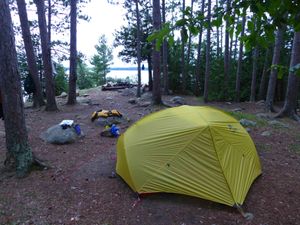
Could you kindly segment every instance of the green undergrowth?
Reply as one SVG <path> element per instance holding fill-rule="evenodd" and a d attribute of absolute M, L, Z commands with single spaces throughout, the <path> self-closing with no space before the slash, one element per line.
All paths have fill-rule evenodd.
<path fill-rule="evenodd" d="M 294 136 L 296 137 L 294 138 L 295 142 L 294 142 L 289 145 L 289 149 L 290 151 L 295 153 L 300 154 L 300 135 L 298 134 Z"/>
<path fill-rule="evenodd" d="M 268 122 L 266 120 L 259 118 L 255 115 L 246 113 L 236 112 L 229 111 L 225 111 L 225 113 L 226 113 L 233 117 L 239 121 L 239 120 L 244 119 L 250 120 L 256 122 L 258 127 L 263 127 L 268 125 Z"/>

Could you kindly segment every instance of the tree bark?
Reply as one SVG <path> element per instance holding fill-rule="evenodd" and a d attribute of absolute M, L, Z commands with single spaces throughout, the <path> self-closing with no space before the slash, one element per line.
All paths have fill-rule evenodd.
<path fill-rule="evenodd" d="M 297 100 L 297 96 L 299 88 L 299 80 L 300 82 L 299 76 L 296 75 L 296 71 L 292 68 L 294 67 L 300 63 L 300 33 L 299 31 L 294 33 L 294 37 L 290 65 L 290 69 L 288 79 L 288 83 L 287 88 L 284 105 L 280 112 L 278 113 L 277 117 L 284 117 L 286 116 L 294 119 L 300 122 L 300 118 L 299 117 L 296 113 Z M 298 72 L 299 74 L 299 70 L 298 68 Z"/>
<path fill-rule="evenodd" d="M 70 15 L 71 19 L 70 30 L 70 68 L 69 81 L 68 100 L 67 105 L 72 105 L 76 104 L 76 90 L 77 70 L 77 0 L 71 0 L 71 10 Z"/>
<path fill-rule="evenodd" d="M 44 68 L 44 72 L 46 81 L 46 97 L 47 101 L 46 106 L 46 111 L 54 111 L 58 110 L 57 107 L 55 97 L 55 88 L 54 84 L 52 67 L 49 42 L 47 34 L 47 29 L 45 15 L 44 1 L 40 0 L 34 0 L 35 3 L 37 8 L 38 18 L 41 42 L 42 50 L 42 55 Z"/>
<path fill-rule="evenodd" d="M 226 21 L 225 38 L 225 44 L 224 61 L 224 83 L 223 87 L 224 99 L 227 99 L 228 86 L 229 70 L 229 34 L 229 30 L 228 32 L 229 26 L 229 20 L 227 17 Z M 227 14 L 229 15 L 231 1 L 229 0 L 227 0 L 227 7 L 226 5 Z"/>
<path fill-rule="evenodd" d="M 272 62 L 272 66 L 268 84 L 267 94 L 266 98 L 265 107 L 267 111 L 275 112 L 273 111 L 275 111 L 273 107 L 275 93 L 278 71 L 274 66 L 278 65 L 280 61 L 280 52 L 282 47 L 283 41 L 283 28 L 279 28 L 277 31 L 276 36 L 274 49 Z"/>
<path fill-rule="evenodd" d="M 51 0 L 48 0 L 48 38 L 50 49 L 50 58 L 51 56 L 51 34 L 52 20 L 51 22 L 52 18 L 52 9 Z"/>
<path fill-rule="evenodd" d="M 191 49 L 192 35 L 190 31 L 189 33 L 188 42 L 187 56 L 187 60 L 186 62 L 187 67 L 186 69 L 188 73 L 188 70 L 190 62 Z M 193 11 L 194 1 L 196 0 L 191 0 L 191 16 L 193 19 Z"/>
<path fill-rule="evenodd" d="M 36 58 L 31 37 L 30 30 L 27 13 L 25 0 L 17 0 L 18 9 L 21 26 L 22 31 L 22 35 L 24 42 L 25 50 L 27 59 L 29 74 L 31 77 L 34 83 L 35 89 L 33 95 L 33 101 L 34 99 L 33 106 L 35 107 L 39 107 L 45 105 L 43 98 L 41 84 L 39 78 L 38 70 L 37 65 Z"/>
<path fill-rule="evenodd" d="M 202 39 L 203 28 L 203 24 L 201 24 L 199 32 L 198 41 L 197 53 L 197 57 L 195 73 L 195 94 L 196 96 L 200 96 L 200 73 L 201 57 Z M 202 15 L 204 12 L 205 4 L 205 0 L 202 0 L 201 11 Z"/>
<path fill-rule="evenodd" d="M 240 102 L 240 90 L 241 72 L 242 67 L 243 49 L 243 42 L 244 41 L 240 40 L 239 53 L 238 63 L 237 66 L 236 81 L 235 90 L 236 94 L 235 98 L 236 102 Z M 241 37 L 245 36 L 244 35 L 246 19 L 246 13 L 244 10 L 243 15 L 242 22 L 242 26 Z"/>
<path fill-rule="evenodd" d="M 7 166 L 12 166 L 16 171 L 18 176 L 24 176 L 28 173 L 33 160 L 32 152 L 28 142 L 28 138 L 25 120 L 23 102 L 23 98 L 21 90 L 21 86 L 20 75 L 18 69 L 17 55 L 16 53 L 14 35 L 8 0 L 0 0 L 0 25 L 1 29 L 0 36 L 0 86 L 3 102 L 3 109 L 5 117 L 6 146 L 7 150 L 5 162 Z"/>
<path fill-rule="evenodd" d="M 169 85 L 168 68 L 168 44 L 166 40 L 164 40 L 163 43 L 163 72 L 164 90 L 164 94 L 168 95 L 169 93 Z M 165 0 L 162 0 L 162 16 L 163 24 L 167 23 L 166 22 L 166 15 L 165 4 Z"/>
<path fill-rule="evenodd" d="M 219 35 L 220 37 L 219 32 L 219 28 L 218 26 L 216 31 L 217 37 L 217 58 L 219 58 L 220 54 L 220 39 Z M 220 1 L 216 0 L 216 6 L 218 9 L 219 5 L 218 7 L 219 2 Z M 203 5 L 203 0 L 202 3 Z M 203 14 L 203 11 L 202 12 Z"/>
<path fill-rule="evenodd" d="M 266 91 L 266 87 L 267 73 L 267 69 L 269 65 L 269 56 L 270 48 L 267 48 L 265 55 L 264 64 L 261 78 L 259 90 L 259 94 L 258 96 L 259 100 L 261 100 L 265 99 Z"/>
<path fill-rule="evenodd" d="M 256 94 L 256 88 L 257 72 L 257 64 L 259 53 L 258 46 L 256 46 L 253 51 L 253 61 L 252 74 L 251 87 L 250 102 L 255 102 Z"/>
<path fill-rule="evenodd" d="M 204 93 L 204 102 L 208 102 L 209 83 L 210 73 L 210 48 L 211 42 L 210 38 L 211 34 L 210 32 L 211 28 L 211 0 L 208 0 L 208 4 L 207 19 L 208 23 L 207 28 L 207 35 L 206 58 L 205 75 Z"/>
<path fill-rule="evenodd" d="M 140 22 L 141 24 L 140 18 L 139 5 L 139 1 L 137 0 L 135 0 L 136 11 L 137 19 L 137 55 L 138 73 L 138 82 L 137 93 L 137 97 L 140 97 L 141 95 L 141 37 Z"/>
<path fill-rule="evenodd" d="M 185 44 L 183 30 L 182 28 L 181 33 L 181 63 L 182 83 L 182 92 L 185 93 L 186 91 L 186 76 L 185 59 Z M 185 9 L 185 0 L 183 0 L 182 3 L 182 19 L 186 18 L 185 17 L 184 13 Z"/>
<path fill-rule="evenodd" d="M 153 92 L 153 103 L 156 104 L 161 104 L 161 96 L 160 77 L 160 51 L 155 48 L 155 43 L 154 41 L 153 58 L 152 56 L 153 62 Z M 159 31 L 160 29 L 161 22 L 160 5 L 160 0 L 153 0 L 153 27 L 154 31 Z"/>
<path fill-rule="evenodd" d="M 148 81 L 149 91 L 152 91 L 153 87 L 153 83 L 152 68 L 152 63 L 151 54 L 149 54 L 147 58 L 148 68 Z"/>

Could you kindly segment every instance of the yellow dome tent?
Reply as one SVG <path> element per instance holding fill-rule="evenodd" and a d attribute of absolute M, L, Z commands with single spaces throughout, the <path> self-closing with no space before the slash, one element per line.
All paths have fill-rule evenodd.
<path fill-rule="evenodd" d="M 231 206 L 242 205 L 252 183 L 261 172 L 260 161 L 253 142 L 245 129 L 234 118 L 219 110 L 209 107 L 181 106 L 164 110 L 148 115 L 134 124 L 119 138 L 117 146 L 117 160 L 116 171 L 134 191 L 140 194 L 145 193 L 163 192 L 185 194 L 217 202 Z"/>

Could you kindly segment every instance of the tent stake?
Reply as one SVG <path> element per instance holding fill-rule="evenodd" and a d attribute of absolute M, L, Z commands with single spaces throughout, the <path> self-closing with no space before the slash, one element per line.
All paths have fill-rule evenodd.
<path fill-rule="evenodd" d="M 244 210 L 241 205 L 237 204 L 235 204 L 235 206 L 241 215 L 247 220 L 251 220 L 255 217 L 254 216 L 252 213 L 246 212 Z"/>

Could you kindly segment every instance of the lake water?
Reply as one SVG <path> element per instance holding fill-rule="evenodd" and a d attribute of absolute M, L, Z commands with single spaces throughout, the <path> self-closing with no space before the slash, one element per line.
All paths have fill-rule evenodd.
<path fill-rule="evenodd" d="M 114 79 L 126 79 L 128 76 L 132 83 L 137 83 L 138 78 L 137 77 L 137 70 L 111 70 L 107 75 L 106 77 L 110 77 Z M 148 84 L 148 70 L 142 70 L 141 73 L 141 83 L 144 84 Z"/>

